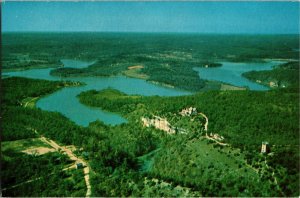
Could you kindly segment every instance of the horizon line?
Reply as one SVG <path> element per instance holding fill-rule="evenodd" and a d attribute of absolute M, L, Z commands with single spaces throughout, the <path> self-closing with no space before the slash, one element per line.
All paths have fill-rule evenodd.
<path fill-rule="evenodd" d="M 4 0 L 2 1 L 3 3 L 8 2 L 237 2 L 237 0 Z M 299 0 L 257 0 L 238 0 L 238 2 L 294 2 L 299 3 Z"/>
<path fill-rule="evenodd" d="M 177 32 L 159 31 L 1 31 L 1 34 L 10 33 L 130 33 L 153 34 L 207 34 L 226 35 L 300 35 L 300 32 L 296 33 L 266 33 L 258 32 L 257 33 L 251 32 L 248 33 L 244 32 L 239 32 L 241 33 L 235 32 Z"/>

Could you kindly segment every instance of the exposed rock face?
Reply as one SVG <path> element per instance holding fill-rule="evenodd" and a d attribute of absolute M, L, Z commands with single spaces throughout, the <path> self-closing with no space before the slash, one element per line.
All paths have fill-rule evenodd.
<path fill-rule="evenodd" d="M 142 122 L 144 127 L 150 127 L 152 126 L 156 128 L 166 132 L 169 134 L 173 134 L 178 133 L 187 134 L 187 131 L 183 129 L 171 126 L 167 119 L 159 117 L 160 116 L 152 116 L 155 118 L 151 119 L 152 118 L 141 117 Z M 188 107 L 190 108 L 183 109 L 178 113 L 183 116 L 187 116 L 192 118 L 191 121 L 194 121 L 194 117 L 198 115 L 202 116 L 205 120 L 204 126 L 204 130 L 206 133 L 205 137 L 210 140 L 214 141 L 218 144 L 224 146 L 229 145 L 227 144 L 222 142 L 225 138 L 222 136 L 216 133 L 212 133 L 208 134 L 208 117 L 204 114 L 201 112 L 197 112 L 197 109 L 194 107 Z"/>
<path fill-rule="evenodd" d="M 272 81 L 270 81 L 269 84 L 270 87 L 278 87 L 278 82 Z"/>
<path fill-rule="evenodd" d="M 147 127 L 148 127 L 152 126 L 156 128 L 164 131 L 170 134 L 174 134 L 175 132 L 174 128 L 173 128 L 170 124 L 165 118 L 161 118 L 157 116 L 154 116 L 154 119 L 146 118 L 142 117 L 142 121 L 144 126 Z"/>
<path fill-rule="evenodd" d="M 216 133 L 215 134 L 211 133 L 210 133 L 209 137 L 214 139 L 218 141 L 223 141 L 224 139 L 224 137 Z"/>
<path fill-rule="evenodd" d="M 188 107 L 190 108 L 182 109 L 182 111 L 178 113 L 181 115 L 184 116 L 189 116 L 197 114 L 197 111 L 195 107 Z"/>

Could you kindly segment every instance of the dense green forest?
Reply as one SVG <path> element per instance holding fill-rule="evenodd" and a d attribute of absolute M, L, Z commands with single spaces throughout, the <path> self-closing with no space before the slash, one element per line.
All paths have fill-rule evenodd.
<path fill-rule="evenodd" d="M 115 126 L 108 126 L 99 121 L 91 123 L 89 127 L 79 127 L 60 114 L 51 112 L 46 112 L 39 109 L 22 107 L 18 102 L 24 98 L 51 92 L 58 87 L 60 82 L 52 82 L 19 78 L 8 78 L 2 80 L 5 93 L 9 93 L 13 90 L 19 90 L 13 94 L 4 94 L 3 100 L 7 103 L 2 107 L 3 127 L 2 139 L 4 142 L 37 137 L 29 128 L 35 128 L 47 137 L 66 145 L 72 144 L 88 153 L 88 161 L 92 169 L 91 178 L 93 196 L 295 196 L 299 194 L 298 190 L 299 164 L 298 104 L 299 96 L 296 88 L 281 89 L 265 92 L 241 91 L 210 91 L 189 96 L 173 97 L 148 97 L 127 95 L 116 90 L 109 89 L 101 91 L 89 91 L 78 95 L 82 103 L 121 113 L 128 119 L 128 123 Z M 223 135 L 230 147 L 220 146 L 203 138 L 203 128 L 197 124 L 198 129 L 185 134 L 170 135 L 157 129 L 143 127 L 140 120 L 142 116 L 158 115 L 167 118 L 171 123 L 175 123 L 182 118 L 177 113 L 187 106 L 194 106 L 209 117 L 209 131 Z M 6 186 L 14 185 L 18 180 L 12 179 L 16 173 L 8 170 L 17 170 L 21 172 L 42 160 L 51 160 L 49 154 L 26 161 L 27 157 L 7 150 L 1 152 L 5 159 L 1 178 L 7 180 Z M 41 191 L 27 191 L 23 188 L 31 189 L 35 182 L 18 187 L 19 191 L 11 190 L 6 190 L 7 196 L 49 195 L 54 196 L 66 187 L 70 190 L 64 192 L 66 196 L 79 196 L 83 193 L 82 188 L 71 187 L 74 183 L 67 184 L 65 180 L 60 179 L 61 185 L 60 189 L 53 188 L 53 192 L 41 187 Z M 270 141 L 272 155 L 260 155 L 260 146 L 262 141 Z M 58 173 L 39 181 L 39 186 L 46 182 L 52 184 L 61 173 Z M 82 182 L 77 172 L 71 172 L 62 178 L 72 177 L 74 182 Z M 182 126 L 192 130 L 193 122 L 186 120 Z M 147 158 L 149 152 L 154 154 Z M 84 152 L 78 151 L 78 156 Z M 17 160 L 23 160 L 16 164 Z M 268 115 L 277 115 L 273 117 Z"/>
<path fill-rule="evenodd" d="M 40 156 L 37 156 L 19 153 L 12 150 L 7 150 L 2 152 L 1 168 L 2 194 L 5 197 L 44 197 L 79 196 L 85 196 L 85 185 L 82 179 L 83 173 L 79 171 L 61 171 L 65 165 L 70 163 L 66 157 L 67 156 L 57 153 L 51 153 Z M 27 183 L 21 184 L 26 181 L 32 181 Z"/>
<path fill-rule="evenodd" d="M 61 170 L 75 163 L 61 152 L 50 152 L 43 154 L 29 154 L 23 151 L 35 147 L 45 147 L 40 140 L 41 135 L 63 146 L 74 145 L 76 155 L 85 159 L 90 168 L 92 196 L 99 197 L 160 197 L 233 196 L 256 197 L 299 196 L 299 76 L 299 61 L 293 61 L 279 66 L 270 71 L 253 71 L 242 74 L 247 78 L 269 86 L 271 81 L 277 83 L 278 88 L 263 92 L 246 90 L 238 91 L 216 91 L 196 92 L 211 86 L 220 87 L 219 83 L 203 81 L 193 67 L 219 67 L 223 61 L 242 62 L 260 62 L 269 59 L 299 59 L 299 53 L 294 49 L 299 49 L 299 35 L 227 35 L 187 34 L 63 33 L 3 33 L 2 38 L 2 67 L 4 71 L 46 67 L 58 67 L 51 71 L 52 75 L 68 77 L 73 76 L 97 76 L 128 75 L 128 70 L 135 77 L 195 92 L 191 95 L 172 97 L 129 95 L 114 89 L 90 90 L 77 95 L 80 102 L 86 105 L 117 113 L 129 121 L 119 125 L 107 125 L 98 120 L 90 123 L 88 127 L 79 126 L 60 113 L 44 111 L 32 105 L 25 105 L 33 98 L 37 99 L 67 86 L 80 86 L 80 83 L 70 82 L 38 80 L 17 77 L 1 78 L 1 164 L 1 178 L 4 196 L 65 196 L 80 197 L 85 196 L 86 190 L 82 169 Z M 142 118 L 155 118 L 155 115 L 166 119 L 176 130 L 173 135 L 161 130 L 143 125 Z M 61 67 L 60 59 L 76 59 L 96 62 L 87 68 L 78 69 Z M 184 117 L 178 113 L 186 107 L 193 107 L 208 117 L 208 131 L 204 130 L 205 118 L 199 114 Z M 207 138 L 206 134 L 217 134 L 223 137 L 222 144 Z M 270 153 L 261 154 L 261 146 L 266 140 L 269 144 Z"/>
<path fill-rule="evenodd" d="M 49 90 L 49 87 L 57 87 L 61 82 L 52 82 L 13 77 L 11 78 L 2 79 L 2 86 L 4 93 L 3 99 L 5 105 L 1 106 L 2 128 L 2 144 L 11 144 L 15 141 L 24 140 L 30 140 L 27 138 L 38 138 L 37 134 L 31 129 L 34 129 L 43 135 L 63 145 L 74 145 L 78 148 L 82 148 L 83 150 L 78 149 L 77 155 L 86 157 L 85 153 L 89 154 L 87 159 L 93 171 L 90 173 L 93 189 L 93 196 L 127 196 L 131 195 L 142 196 L 150 195 L 148 196 L 169 195 L 184 194 L 193 195 L 194 191 L 189 193 L 183 188 L 180 191 L 170 184 L 167 188 L 164 186 L 158 186 L 151 183 L 151 178 L 149 178 L 149 183 L 143 183 L 145 177 L 139 173 L 139 164 L 137 158 L 139 156 L 148 153 L 159 145 L 164 134 L 160 134 L 150 129 L 145 129 L 138 125 L 129 125 L 123 124 L 119 126 L 111 127 L 99 122 L 95 122 L 89 127 L 79 127 L 60 114 L 53 112 L 48 112 L 35 108 L 29 108 L 22 106 L 17 102 L 27 97 L 31 97 L 55 90 L 55 88 Z M 1 179 L 7 181 L 5 185 L 8 189 L 4 192 L 5 196 L 83 196 L 82 179 L 79 172 L 60 172 L 57 163 L 61 165 L 59 156 L 54 157 L 54 162 L 49 161 L 50 156 L 33 156 L 25 157 L 27 155 L 18 153 L 13 149 L 1 150 L 3 159 L 1 171 Z M 31 173 L 39 163 L 43 164 L 46 159 L 49 164 L 48 170 L 53 168 L 53 174 L 48 175 L 44 172 L 40 173 L 41 179 L 35 182 L 25 183 L 15 188 L 10 188 L 15 185 L 24 182 L 28 179 L 37 179 L 35 175 L 28 174 L 24 179 L 21 174 Z M 129 186 L 130 182 L 134 183 L 129 191 Z M 21 177 L 16 177 L 16 173 L 20 173 Z M 47 187 L 55 185 L 52 189 Z M 39 188 L 33 190 L 36 185 Z M 72 180 L 68 179 L 71 175 Z"/>
<path fill-rule="evenodd" d="M 297 61 L 292 61 L 294 62 L 290 62 L 280 65 L 272 70 L 268 71 L 252 71 L 244 73 L 243 76 L 253 81 L 259 82 L 266 85 L 270 86 L 270 82 L 274 82 L 273 87 L 280 87 L 295 86 L 299 86 L 299 62 Z"/>
<path fill-rule="evenodd" d="M 273 184 L 265 189 L 254 185 L 251 192 L 253 196 L 267 196 L 291 195 L 290 193 L 299 186 L 298 178 L 299 174 L 299 128 L 298 124 L 299 114 L 299 99 L 298 88 L 289 88 L 264 92 L 242 91 L 227 91 L 221 92 L 213 91 L 187 96 L 164 98 L 166 97 L 156 97 L 128 96 L 115 90 L 91 91 L 85 92 L 79 95 L 80 101 L 88 105 L 101 107 L 106 110 L 119 112 L 130 119 L 135 111 L 137 115 L 131 120 L 138 120 L 138 116 L 148 115 L 153 114 L 167 117 L 170 121 L 174 120 L 178 120 L 178 112 L 183 108 L 190 106 L 194 106 L 209 117 L 209 132 L 217 133 L 223 135 L 228 143 L 234 148 L 240 149 L 241 153 L 236 155 L 244 155 L 246 163 L 254 167 L 261 174 L 261 178 L 269 180 L 271 174 L 276 174 L 277 180 L 280 190 L 272 192 L 268 191 L 268 188 L 273 188 Z M 189 138 L 199 138 L 199 135 L 189 134 L 187 138 L 177 137 L 165 146 L 163 151 L 158 152 L 153 167 L 153 173 L 156 177 L 159 175 L 165 179 L 185 185 L 194 186 L 203 193 L 204 192 L 210 193 L 215 191 L 211 189 L 200 188 L 203 181 L 199 181 L 190 178 L 204 177 L 207 164 L 201 166 L 195 162 L 199 159 L 203 159 L 199 155 L 199 148 L 201 143 Z M 233 175 L 217 180 L 217 175 L 224 175 L 224 163 L 220 166 L 213 163 L 214 170 L 219 173 L 212 173 L 208 176 L 212 181 L 210 188 L 224 189 L 219 196 L 240 195 L 244 194 L 238 188 L 245 189 L 240 184 L 248 186 L 254 183 L 255 179 L 248 176 L 239 175 L 239 178 Z M 268 141 L 271 145 L 272 154 L 264 157 L 259 154 L 262 141 Z M 226 194 L 227 185 L 221 185 L 229 179 L 239 181 L 243 178 L 245 183 L 232 184 L 238 191 L 230 190 L 230 194 Z M 199 166 L 202 167 L 203 175 L 197 175 Z M 238 167 L 243 167 L 243 162 L 239 162 L 236 158 Z M 268 162 L 268 169 L 263 164 L 265 158 Z M 286 155 L 293 161 L 286 162 Z M 194 163 L 186 164 L 187 161 L 193 161 Z M 192 144 L 193 150 L 187 146 Z M 204 194 L 212 196 L 217 194 Z M 182 160 L 182 164 L 178 163 Z M 222 167 L 219 171 L 218 167 Z"/>
<path fill-rule="evenodd" d="M 106 110 L 120 112 L 127 117 L 135 110 L 142 105 L 145 110 L 149 113 L 163 115 L 171 118 L 173 113 L 177 113 L 182 109 L 188 106 L 193 106 L 206 114 L 211 120 L 209 130 L 217 132 L 225 136 L 230 140 L 232 139 L 234 145 L 248 145 L 259 144 L 265 139 L 278 144 L 283 145 L 289 138 L 295 145 L 298 140 L 298 132 L 297 117 L 299 108 L 298 101 L 299 97 L 296 88 L 283 89 L 265 92 L 255 91 L 210 91 L 189 96 L 171 97 L 162 97 L 154 96 L 150 97 L 134 96 L 129 96 L 116 90 L 106 89 L 98 92 L 93 90 L 79 94 L 80 102 L 92 106 L 98 106 Z M 258 140 L 254 137 L 258 136 Z M 283 130 L 287 132 L 282 133 Z M 259 141 L 257 143 L 252 141 Z"/>
<path fill-rule="evenodd" d="M 205 81 L 199 79 L 198 73 L 192 67 L 212 67 L 221 66 L 220 61 L 246 62 L 261 61 L 268 58 L 295 59 L 299 58 L 298 52 L 294 50 L 298 48 L 299 39 L 298 35 L 220 35 L 198 34 L 166 34 L 134 33 L 130 34 L 124 33 L 70 33 L 66 34 L 54 33 L 5 33 L 2 38 L 3 42 L 2 49 L 3 56 L 2 65 L 3 69 L 25 69 L 37 67 L 61 67 L 51 72 L 52 75 L 63 76 L 108 76 L 122 74 L 129 68 L 127 67 L 139 65 L 144 67 L 137 72 L 144 76 L 150 76 L 147 80 L 154 81 L 184 89 L 194 91 L 198 91 L 205 87 Z M 70 68 L 63 68 L 60 59 L 73 59 L 97 61 L 87 68 L 78 69 Z"/>
<path fill-rule="evenodd" d="M 61 171 L 62 167 L 71 163 L 66 156 L 59 153 L 54 153 L 46 154 L 41 156 L 37 155 L 29 155 L 15 151 L 13 148 L 4 149 L 3 144 L 15 145 L 19 140 L 25 140 L 29 142 L 33 138 L 39 137 L 33 130 L 34 129 L 49 137 L 56 139 L 59 143 L 71 144 L 74 140 L 67 135 L 71 132 L 82 134 L 83 130 L 58 113 L 45 112 L 38 109 L 34 109 L 23 107 L 21 101 L 28 97 L 38 97 L 55 91 L 68 84 L 65 82 L 51 82 L 47 81 L 13 77 L 13 78 L 2 79 L 2 90 L 4 94 L 2 101 L 4 105 L 1 105 L 1 132 L 1 144 L 3 149 L 1 151 L 2 158 L 1 163 L 1 176 L 2 186 L 4 190 L 2 192 L 4 196 L 85 196 L 85 185 L 82 179 L 83 172 Z"/>
<path fill-rule="evenodd" d="M 298 113 L 299 109 L 297 88 L 282 89 L 265 92 L 241 91 L 210 91 L 189 96 L 173 97 L 148 97 L 127 95 L 116 90 L 88 91 L 79 95 L 81 102 L 108 110 L 118 112 L 128 118 L 129 123 L 116 126 L 108 126 L 98 121 L 91 123 L 88 128 L 79 127 L 60 114 L 51 112 L 47 112 L 34 108 L 24 108 L 18 102 L 27 97 L 32 97 L 52 92 L 61 86 L 60 82 L 52 82 L 19 78 L 3 78 L 4 98 L 5 104 L 2 108 L 3 126 L 2 141 L 9 141 L 37 137 L 29 128 L 35 128 L 46 136 L 66 145 L 72 144 L 89 153 L 89 162 L 93 171 L 91 175 L 94 196 L 181 196 L 185 195 L 194 196 L 198 195 L 215 196 L 288 196 L 297 195 L 299 170 L 298 169 L 299 154 Z M 201 127 L 185 135 L 177 135 L 171 136 L 162 131 L 152 128 L 143 128 L 141 122 L 141 116 L 159 115 L 168 119 L 172 124 L 181 119 L 177 112 L 188 106 L 194 106 L 209 117 L 209 131 L 223 135 L 231 147 L 224 147 L 216 145 L 203 138 L 203 131 Z M 265 156 L 259 154 L 261 141 L 269 141 L 274 154 Z M 141 156 L 158 149 L 154 156 L 146 160 L 140 160 Z M 9 179 L 15 173 L 5 171 L 1 177 Z M 193 124 L 187 119 L 182 126 L 191 129 Z M 149 169 L 141 171 L 143 166 L 149 164 Z M 274 183 L 272 173 L 277 179 L 277 187 Z M 5 170 L 12 166 L 8 161 Z M 268 167 L 263 164 L 266 156 Z M 21 171 L 22 163 L 18 163 L 21 167 L 16 167 Z M 253 171 L 250 165 L 259 172 Z M 288 162 L 285 156 L 290 156 Z M 4 156 L 10 156 L 4 152 Z M 18 161 L 18 157 L 12 159 Z"/>

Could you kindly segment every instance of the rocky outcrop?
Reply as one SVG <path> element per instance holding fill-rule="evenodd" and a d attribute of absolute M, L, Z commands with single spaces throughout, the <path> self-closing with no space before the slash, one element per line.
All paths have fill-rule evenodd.
<path fill-rule="evenodd" d="M 175 130 L 170 124 L 167 120 L 167 119 L 156 116 L 155 115 L 153 119 L 142 117 L 143 126 L 146 127 L 150 127 L 152 126 L 163 131 L 167 132 L 169 134 L 175 134 Z"/>
<path fill-rule="evenodd" d="M 188 107 L 190 108 L 182 109 L 181 112 L 178 113 L 183 116 L 187 116 L 196 115 L 197 113 L 197 109 L 194 107 Z"/>
<path fill-rule="evenodd" d="M 210 133 L 209 137 L 215 139 L 213 140 L 222 141 L 224 140 L 224 137 L 216 133 L 212 134 L 214 133 Z"/>

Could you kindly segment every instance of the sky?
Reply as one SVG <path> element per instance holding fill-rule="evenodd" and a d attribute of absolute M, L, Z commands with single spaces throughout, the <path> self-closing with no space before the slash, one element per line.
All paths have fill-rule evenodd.
<path fill-rule="evenodd" d="M 141 2 L 53 2 L 6 2 L 2 3 L 2 32 L 21 31 L 46 31 L 54 32 L 77 31 L 106 32 L 178 32 L 205 33 L 268 34 L 299 34 L 299 2 Z"/>

